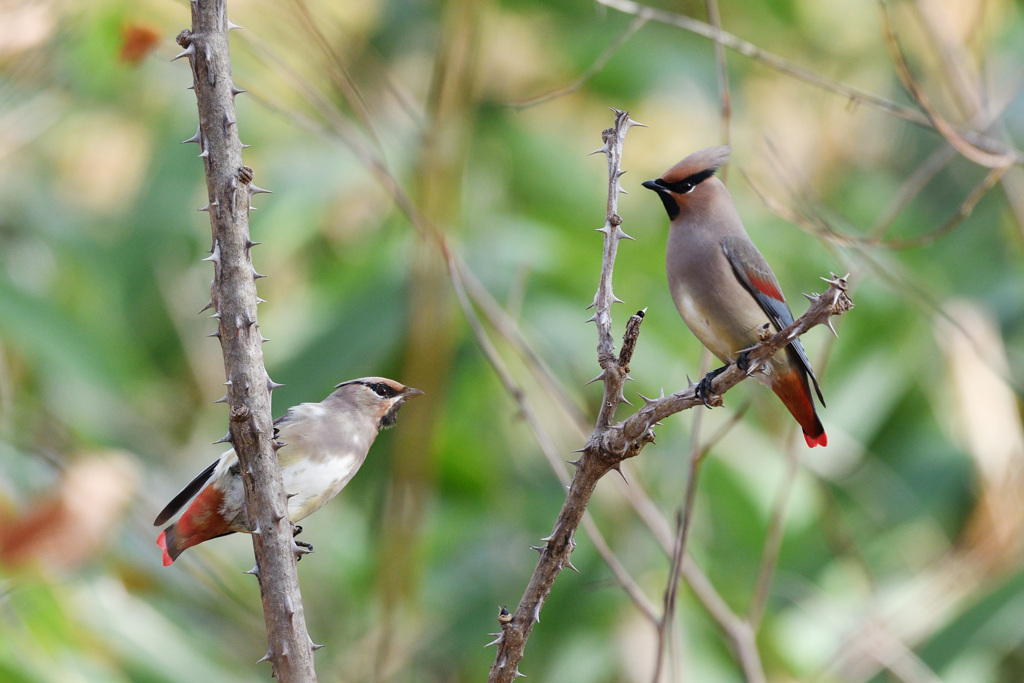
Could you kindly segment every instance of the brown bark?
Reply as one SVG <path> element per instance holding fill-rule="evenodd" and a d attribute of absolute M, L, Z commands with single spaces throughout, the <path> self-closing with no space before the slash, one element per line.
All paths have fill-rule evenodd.
<path fill-rule="evenodd" d="M 227 19 L 226 0 L 192 0 L 192 30 L 185 30 L 177 37 L 191 66 L 199 116 L 199 130 L 189 142 L 198 143 L 204 163 L 209 199 L 208 207 L 213 239 L 209 260 L 215 266 L 209 305 L 219 326 L 214 335 L 221 340 L 228 389 L 223 399 L 230 407 L 229 439 L 239 457 L 256 559 L 252 572 L 259 580 L 268 637 L 268 655 L 277 681 L 287 683 L 315 681 L 312 642 L 307 634 L 296 568 L 297 547 L 294 541 L 274 444 L 270 395 L 275 386 L 265 370 L 262 351 L 263 340 L 257 321 L 257 273 L 252 264 L 248 217 L 251 195 L 264 191 L 252 184 L 253 170 L 242 165 L 242 145 L 238 137 L 234 99 L 239 92 L 232 83 L 227 30 L 233 27 Z"/>

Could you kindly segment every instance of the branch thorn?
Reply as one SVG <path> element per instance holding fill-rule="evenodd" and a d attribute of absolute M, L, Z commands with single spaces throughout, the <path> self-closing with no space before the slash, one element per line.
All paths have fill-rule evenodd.
<path fill-rule="evenodd" d="M 186 56 L 190 58 L 195 54 L 194 44 L 190 43 L 185 49 L 170 60 L 172 62 Z"/>

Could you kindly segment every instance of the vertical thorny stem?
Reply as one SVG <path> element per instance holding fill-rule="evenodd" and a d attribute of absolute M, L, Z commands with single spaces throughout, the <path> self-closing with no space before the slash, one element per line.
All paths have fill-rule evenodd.
<path fill-rule="evenodd" d="M 625 135 L 629 128 L 639 124 L 629 118 L 628 112 L 614 110 L 615 114 L 615 126 L 602 132 L 603 146 L 593 153 L 605 153 L 608 161 L 608 187 L 605 225 L 597 231 L 604 233 L 601 277 L 592 306 L 596 311 L 590 320 L 596 323 L 598 330 L 598 343 L 597 352 L 602 371 L 598 378 L 604 380 L 604 398 L 597 420 L 597 429 L 607 428 L 613 419 L 616 407 L 622 402 L 622 387 L 627 378 L 629 362 L 619 363 L 614 354 L 614 343 L 611 327 L 611 304 L 621 301 L 613 294 L 612 279 L 618 245 L 621 239 L 631 239 L 620 227 L 622 221 L 617 212 L 619 194 L 621 190 L 620 179 L 624 172 L 621 168 L 621 158 Z"/>
<path fill-rule="evenodd" d="M 597 350 L 602 372 L 599 378 L 604 380 L 604 396 L 594 432 L 576 464 L 577 469 L 552 533 L 542 539 L 544 545 L 535 547 L 541 556 L 519 605 L 510 619 L 506 615 L 499 619 L 502 629 L 496 641 L 497 653 L 488 678 L 491 683 L 512 681 L 521 674 L 518 669 L 527 641 L 558 574 L 566 567 L 573 568 L 570 557 L 575 544 L 574 536 L 599 479 L 610 470 L 618 467 L 619 460 L 607 457 L 600 444 L 614 417 L 615 409 L 622 400 L 622 386 L 628 377 L 628 365 L 644 313 L 639 312 L 630 319 L 621 353 L 616 358 L 611 330 L 610 306 L 616 299 L 612 291 L 612 273 L 619 240 L 629 237 L 620 229 L 621 220 L 617 214 L 622 146 L 625 134 L 636 122 L 631 120 L 626 112 L 615 110 L 615 125 L 602 133 L 604 144 L 598 151 L 607 154 L 609 167 L 608 200 L 605 225 L 598 230 L 604 234 L 602 269 L 599 286 L 592 305 L 596 310 L 591 320 L 597 323 L 599 338 Z M 638 438 L 636 452 L 647 441 Z"/>
<path fill-rule="evenodd" d="M 221 340 L 227 380 L 224 400 L 230 405 L 229 440 L 239 456 L 256 559 L 253 572 L 259 579 L 268 638 L 268 653 L 277 682 L 314 682 L 313 645 L 307 633 L 298 582 L 291 521 L 287 517 L 286 498 L 276 458 L 269 393 L 276 387 L 265 370 L 256 311 L 258 301 L 255 281 L 260 276 L 253 267 L 248 222 L 251 195 L 264 191 L 252 184 L 253 170 L 242 165 L 242 146 L 237 131 L 234 97 L 240 92 L 232 83 L 227 31 L 233 27 L 226 16 L 226 0 L 192 0 L 192 29 L 183 31 L 177 38 L 190 64 L 199 113 L 199 129 L 188 142 L 198 143 L 206 174 L 209 204 L 204 210 L 209 212 L 213 241 L 209 258 L 215 267 L 209 304 L 219 328 L 213 335 Z"/>

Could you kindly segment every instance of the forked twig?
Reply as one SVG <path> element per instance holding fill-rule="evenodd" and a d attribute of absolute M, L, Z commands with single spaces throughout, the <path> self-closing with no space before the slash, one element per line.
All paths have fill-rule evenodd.
<path fill-rule="evenodd" d="M 612 288 L 612 277 L 619 241 L 629 238 L 622 230 L 617 204 L 620 187 L 622 146 L 627 129 L 637 124 L 624 111 L 615 110 L 615 125 L 602 133 L 604 144 L 598 151 L 608 155 L 608 199 L 605 225 L 599 230 L 604 236 L 601 276 L 592 306 L 596 311 L 590 319 L 598 325 L 597 353 L 604 390 L 594 430 L 583 449 L 568 493 L 551 533 L 535 548 L 540 554 L 537 566 L 513 615 L 500 614 L 501 631 L 492 643 L 498 647 L 488 680 L 492 683 L 512 681 L 518 677 L 525 646 L 558 574 L 571 564 L 570 557 L 575 545 L 574 536 L 599 479 L 612 470 L 619 470 L 622 461 L 635 456 L 654 439 L 653 425 L 665 417 L 706 402 L 696 394 L 696 383 L 668 397 L 645 399 L 645 406 L 624 422 L 614 423 L 615 411 L 624 398 L 622 392 L 645 312 L 639 311 L 630 318 L 619 355 L 615 355 L 610 306 L 617 301 Z M 773 335 L 766 331 L 761 342 L 747 353 L 748 366 L 741 370 L 735 363 L 709 381 L 706 401 L 720 406 L 721 394 L 763 366 L 774 354 L 811 327 L 822 323 L 831 327 L 830 317 L 847 311 L 854 305 L 846 296 L 846 279 L 831 277 L 828 290 L 820 296 L 809 296 L 811 307 L 790 326 Z M 707 608 L 729 636 L 748 681 L 764 681 L 751 624 L 732 613 L 692 562 L 680 560 L 677 565 Z M 683 553 L 682 543 L 677 543 L 678 553 Z"/>

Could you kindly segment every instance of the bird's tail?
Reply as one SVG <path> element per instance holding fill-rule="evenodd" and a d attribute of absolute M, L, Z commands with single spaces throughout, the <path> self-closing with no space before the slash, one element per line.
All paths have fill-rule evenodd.
<path fill-rule="evenodd" d="M 163 559 L 164 566 L 168 566 L 185 550 L 207 540 L 228 534 L 233 533 L 229 523 L 220 512 L 223 494 L 210 484 L 195 498 L 189 507 L 176 522 L 165 528 L 157 538 L 157 545 L 164 550 Z"/>
<path fill-rule="evenodd" d="M 163 566 L 169 566 L 179 556 L 187 546 L 183 545 L 177 529 L 177 524 L 171 524 L 158 535 L 157 544 L 163 551 Z"/>
<path fill-rule="evenodd" d="M 775 377 L 771 387 L 800 425 L 808 447 L 827 446 L 827 436 L 821 422 L 817 415 L 812 399 L 807 377 L 799 366 L 793 364 L 789 370 Z"/>

